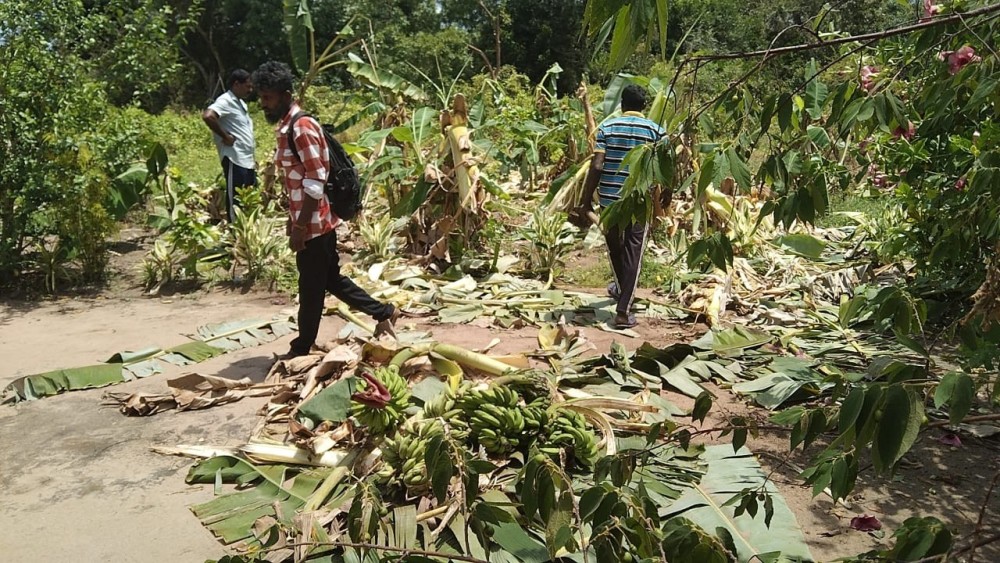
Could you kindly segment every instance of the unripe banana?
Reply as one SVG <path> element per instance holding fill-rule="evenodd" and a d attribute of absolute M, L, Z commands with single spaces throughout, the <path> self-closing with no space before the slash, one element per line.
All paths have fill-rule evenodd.
<path fill-rule="evenodd" d="M 388 403 L 381 407 L 374 406 L 355 400 L 351 406 L 351 414 L 362 425 L 368 428 L 369 432 L 376 435 L 382 435 L 399 422 L 409 403 L 410 393 L 407 382 L 399 373 L 397 366 L 385 366 L 374 369 L 369 375 L 383 385 L 389 396 Z M 366 387 L 374 384 L 364 381 Z"/>

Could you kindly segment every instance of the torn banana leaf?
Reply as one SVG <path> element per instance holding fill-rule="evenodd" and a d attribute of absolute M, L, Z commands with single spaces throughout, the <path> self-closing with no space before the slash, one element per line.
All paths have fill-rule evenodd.
<path fill-rule="evenodd" d="M 187 476 L 187 483 L 234 483 L 245 486 L 253 484 L 253 488 L 219 496 L 212 500 L 192 507 L 192 511 L 210 531 L 228 544 L 254 537 L 253 528 L 255 522 L 262 517 L 269 516 L 277 518 L 290 517 L 296 513 L 334 470 L 329 468 L 320 468 L 304 470 L 283 465 L 256 465 L 237 457 L 221 456 L 205 460 L 192 467 Z M 291 528 L 293 522 L 289 520 L 282 523 Z M 346 488 L 341 484 L 339 496 Z"/>
<path fill-rule="evenodd" d="M 166 350 L 161 359 L 175 365 L 182 366 L 201 362 L 214 357 L 225 353 L 224 349 L 215 347 L 203 342 L 193 341 Z"/>
<path fill-rule="evenodd" d="M 22 377 L 11 382 L 3 391 L 4 402 L 9 401 L 33 400 L 67 391 L 101 387 L 118 383 L 125 381 L 121 364 L 105 364 L 57 370 L 44 373 Z"/>
<path fill-rule="evenodd" d="M 483 307 L 475 304 L 466 304 L 442 308 L 438 312 L 440 322 L 444 323 L 461 324 L 469 322 L 483 315 L 485 311 Z"/>
<path fill-rule="evenodd" d="M 757 379 L 736 384 L 731 388 L 734 392 L 752 397 L 755 402 L 764 407 L 773 410 L 779 407 L 787 401 L 796 398 L 817 397 L 823 390 L 833 387 L 834 383 L 825 383 L 821 381 L 822 377 L 817 374 L 816 378 L 808 380 L 798 378 L 792 374 L 772 372 Z"/>
<path fill-rule="evenodd" d="M 736 326 L 729 329 L 709 332 L 690 344 L 694 347 L 703 350 L 710 350 L 722 357 L 739 357 L 745 350 L 761 346 L 774 340 L 773 336 L 766 332 L 742 326 Z"/>
<path fill-rule="evenodd" d="M 164 372 L 164 365 L 155 359 L 148 360 L 127 364 L 124 367 L 125 375 L 130 379 L 143 378 Z"/>
<path fill-rule="evenodd" d="M 235 321 L 203 326 L 197 329 L 196 338 L 213 346 L 228 351 L 232 351 L 244 348 L 256 346 L 270 342 L 280 337 L 294 332 L 296 328 L 292 322 L 277 320 L 256 320 Z"/>
<path fill-rule="evenodd" d="M 300 418 L 310 419 L 315 425 L 325 421 L 340 422 L 348 418 L 351 408 L 351 396 L 356 389 L 357 378 L 351 377 L 346 377 L 330 385 L 314 396 L 301 404 L 298 411 Z"/>
<path fill-rule="evenodd" d="M 154 346 L 135 351 L 124 351 L 116 353 L 107 360 L 106 363 L 112 363 L 131 364 L 152 358 L 163 351 L 159 348 Z"/>
<path fill-rule="evenodd" d="M 788 558 L 811 561 L 812 557 L 801 530 L 793 514 L 773 483 L 766 475 L 750 451 L 744 448 L 735 454 L 731 445 L 708 446 L 702 459 L 708 463 L 708 470 L 699 483 L 688 489 L 674 502 L 660 509 L 660 516 L 665 519 L 680 516 L 687 518 L 705 530 L 714 531 L 721 529 L 728 533 L 736 549 L 738 562 L 744 563 L 754 560 L 763 560 L 762 555 L 777 552 Z M 755 518 L 746 513 L 735 516 L 736 503 L 729 504 L 729 500 L 746 489 L 757 489 L 762 486 L 766 492 L 773 510 L 773 516 L 768 527 L 761 513 Z"/>
<path fill-rule="evenodd" d="M 167 381 L 170 394 L 135 393 L 128 395 L 121 393 L 109 393 L 105 397 L 112 404 L 117 404 L 121 412 L 128 416 L 147 416 L 175 408 L 182 411 L 202 409 L 238 401 L 247 396 L 257 396 L 271 393 L 271 385 L 255 386 L 249 378 L 236 380 L 215 376 L 191 373 Z"/>

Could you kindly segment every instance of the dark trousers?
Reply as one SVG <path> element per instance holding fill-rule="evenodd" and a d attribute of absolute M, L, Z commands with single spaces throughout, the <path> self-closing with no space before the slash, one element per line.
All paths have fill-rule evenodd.
<path fill-rule="evenodd" d="M 255 170 L 242 167 L 234 164 L 228 157 L 224 157 L 222 161 L 223 172 L 226 183 L 226 192 L 225 196 L 228 222 L 232 223 L 235 217 L 234 212 L 234 208 L 240 204 L 236 193 L 236 187 L 251 186 L 256 185 L 256 177 Z"/>
<path fill-rule="evenodd" d="M 631 307 L 638 284 L 642 256 L 645 246 L 648 230 L 648 226 L 644 224 L 632 224 L 626 228 L 612 227 L 605 234 L 609 257 L 617 286 L 620 294 L 616 310 L 618 314 L 627 315 Z"/>
<path fill-rule="evenodd" d="M 296 262 L 299 275 L 298 287 L 299 295 L 298 328 L 300 335 L 291 342 L 292 351 L 302 354 L 307 353 L 315 342 L 324 308 L 325 293 L 328 291 L 353 309 L 361 311 L 379 321 L 388 319 L 394 311 L 394 305 L 379 302 L 348 278 L 342 275 L 339 269 L 339 257 L 336 247 L 337 240 L 335 230 L 307 241 L 304 249 L 296 253 Z"/>

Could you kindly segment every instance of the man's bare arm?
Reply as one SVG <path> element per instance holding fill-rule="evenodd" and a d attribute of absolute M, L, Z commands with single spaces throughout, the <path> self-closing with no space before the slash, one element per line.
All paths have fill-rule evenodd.
<path fill-rule="evenodd" d="M 584 192 L 580 207 L 585 211 L 590 211 L 593 204 L 593 195 L 599 183 L 603 170 L 605 156 L 605 152 L 595 152 L 592 158 L 591 163 L 584 185 Z"/>
<path fill-rule="evenodd" d="M 211 131 L 218 135 L 222 138 L 224 143 L 228 146 L 232 146 L 235 141 L 235 137 L 231 134 L 223 129 L 219 121 L 219 116 L 213 109 L 207 109 L 202 113 L 202 118 Z"/>

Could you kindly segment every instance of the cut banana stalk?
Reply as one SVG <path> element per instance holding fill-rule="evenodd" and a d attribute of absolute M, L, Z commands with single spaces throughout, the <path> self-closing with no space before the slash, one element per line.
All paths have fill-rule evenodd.
<path fill-rule="evenodd" d="M 346 450 L 330 450 L 318 456 L 307 450 L 292 446 L 286 445 L 259 443 L 252 443 L 241 446 L 238 450 L 249 458 L 258 461 L 328 467 L 335 467 L 341 464 L 348 455 Z"/>

